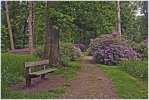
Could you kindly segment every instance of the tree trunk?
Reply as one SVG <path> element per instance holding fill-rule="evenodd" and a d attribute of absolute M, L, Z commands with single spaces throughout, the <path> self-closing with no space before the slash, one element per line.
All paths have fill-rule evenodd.
<path fill-rule="evenodd" d="M 33 6 L 33 5 L 32 1 L 28 1 L 29 3 L 29 11 L 28 24 L 29 38 L 29 50 L 31 54 L 32 54 L 34 50 L 33 43 L 33 29 L 32 25 L 33 21 L 32 19 L 33 15 L 32 14 L 33 10 L 32 12 Z"/>
<path fill-rule="evenodd" d="M 32 11 L 33 17 L 32 16 L 33 22 L 33 26 L 32 24 L 33 28 L 33 46 L 35 49 L 36 41 L 36 33 L 35 35 L 36 31 L 36 26 L 35 22 L 36 16 L 34 6 L 35 6 L 35 2 L 33 2 L 33 13 Z"/>
<path fill-rule="evenodd" d="M 7 1 L 5 1 L 6 15 L 8 26 L 9 32 L 10 44 L 10 48 L 13 52 L 14 50 L 14 44 L 13 39 L 13 35 L 12 31 L 9 17 L 9 13 Z"/>
<path fill-rule="evenodd" d="M 46 14 L 46 33 L 45 37 L 44 48 L 43 59 L 49 59 L 49 63 L 53 65 L 60 66 L 62 65 L 62 62 L 60 54 L 59 41 L 59 29 L 58 29 L 55 27 L 53 27 L 57 24 L 56 21 L 57 19 L 53 17 L 49 18 L 48 14 L 47 16 Z M 47 3 L 47 11 L 48 9 L 52 4 L 53 6 L 53 2 L 49 1 Z"/>
<path fill-rule="evenodd" d="M 116 31 L 118 32 L 119 36 L 120 39 L 121 35 L 121 29 L 120 16 L 120 1 L 115 1 L 116 3 L 116 14 L 118 21 L 116 24 Z"/>
<path fill-rule="evenodd" d="M 25 43 L 26 37 L 26 30 L 27 24 L 27 20 L 24 21 L 23 32 L 23 48 L 25 48 L 25 47 L 26 41 Z"/>
<path fill-rule="evenodd" d="M 26 33 L 27 29 L 28 22 L 27 21 L 28 15 L 25 15 L 26 19 L 24 20 L 23 27 L 23 48 L 25 48 L 26 40 L 27 42 L 26 38 L 27 32 Z M 25 9 L 28 9 L 28 6 L 26 6 Z"/>

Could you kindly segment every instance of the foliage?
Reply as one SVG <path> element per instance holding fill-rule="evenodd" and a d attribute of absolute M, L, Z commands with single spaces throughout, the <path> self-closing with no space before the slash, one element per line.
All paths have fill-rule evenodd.
<path fill-rule="evenodd" d="M 89 53 L 91 53 L 94 57 L 98 63 L 106 64 L 110 65 L 114 65 L 118 63 L 119 61 L 124 60 L 129 60 L 136 59 L 136 55 L 137 55 L 135 51 L 131 48 L 130 49 L 131 43 L 132 42 L 124 38 L 121 38 L 121 42 L 118 38 L 116 33 L 114 31 L 113 34 L 110 34 L 102 35 L 98 38 L 95 38 L 95 39 L 91 41 L 90 45 L 90 49 Z"/>
<path fill-rule="evenodd" d="M 148 19 L 146 15 L 144 14 L 143 16 L 143 13 L 140 17 L 140 15 L 136 15 L 138 12 L 138 8 L 142 8 L 140 9 L 142 13 L 142 11 L 144 8 L 140 6 L 143 6 L 147 4 L 148 3 L 144 3 L 143 5 L 141 4 L 145 1 L 138 1 L 132 2 L 126 1 L 122 1 L 120 2 L 121 18 L 121 23 L 122 33 L 127 36 L 129 36 L 127 37 L 133 41 L 138 42 L 140 42 L 141 41 L 148 36 L 148 22 L 147 24 L 148 20 L 146 19 Z"/>
<path fill-rule="evenodd" d="M 87 46 L 90 41 L 88 41 L 92 38 L 95 38 L 100 35 L 103 34 L 111 33 L 115 28 L 115 24 L 117 20 L 115 16 L 115 2 L 113 1 L 92 1 L 83 2 L 85 1 L 73 2 L 68 1 L 66 2 L 55 2 L 55 3 L 47 12 L 46 9 L 46 2 L 40 1 L 36 1 L 38 2 L 33 2 L 33 10 L 35 14 L 35 26 L 34 41 L 35 45 L 42 45 L 44 41 L 46 20 L 45 15 L 48 14 L 50 18 L 52 16 L 57 19 L 58 24 L 60 31 L 60 41 L 65 42 L 75 43 L 76 44 L 81 43 L 86 45 Z M 128 38 L 134 41 L 139 42 L 145 38 L 147 37 L 147 24 L 148 26 L 147 19 L 148 19 L 146 15 L 136 17 L 135 14 L 136 10 L 139 8 L 142 1 L 134 1 L 130 2 L 126 1 L 121 1 L 123 2 L 120 2 L 121 13 L 121 17 L 122 33 L 127 36 L 128 36 Z M 28 43 L 28 31 L 27 20 L 29 12 L 28 6 L 28 2 L 24 1 L 20 2 L 19 1 L 11 2 L 13 1 L 8 1 L 9 11 L 10 18 L 12 26 L 12 31 L 14 36 L 14 40 L 15 48 L 20 47 L 18 48 L 22 48 L 27 47 Z M 2 39 L 2 48 L 5 49 L 9 48 L 9 35 L 6 18 L 5 11 L 4 2 L 2 2 L 2 11 L 1 15 L 2 19 L 2 33 L 1 31 Z M 142 3 L 143 5 L 143 11 L 147 12 L 145 6 L 146 8 L 146 3 Z"/>
<path fill-rule="evenodd" d="M 121 62 L 120 62 L 118 66 L 119 66 L 120 69 L 124 71 L 137 78 L 139 77 L 139 78 L 147 81 L 148 79 L 148 62 L 146 61 L 123 61 Z"/>
<path fill-rule="evenodd" d="M 111 80 L 112 84 L 116 90 L 116 94 L 117 93 L 119 98 L 124 99 L 147 99 L 148 97 L 148 93 L 147 84 L 144 84 L 142 81 L 138 80 L 135 78 L 131 76 L 123 71 L 120 70 L 116 68 L 110 67 L 106 65 L 104 65 L 98 64 L 99 68 L 101 68 L 108 77 Z"/>
<path fill-rule="evenodd" d="M 145 16 L 137 16 L 136 21 L 136 33 L 134 33 L 134 37 L 133 35 L 134 41 L 139 42 L 140 42 L 147 38 L 148 36 L 148 22 L 147 24 L 148 18 Z"/>
<path fill-rule="evenodd" d="M 75 47 L 73 44 L 69 43 L 61 43 L 60 48 L 61 54 L 64 59 L 65 57 L 70 60 L 73 61 L 78 59 L 81 55 L 81 50 L 80 49 Z"/>
<path fill-rule="evenodd" d="M 36 2 L 33 2 L 33 10 L 35 14 L 35 26 L 34 41 L 35 45 L 43 45 L 43 39 L 44 41 L 46 20 L 45 15 L 48 14 L 50 18 L 51 16 L 57 19 L 58 26 L 60 30 L 60 41 L 65 42 L 75 43 L 76 44 L 81 43 L 86 45 L 87 46 L 90 41 L 88 41 L 92 38 L 96 38 L 98 35 L 110 33 L 115 29 L 115 24 L 117 20 L 115 16 L 115 2 L 113 1 L 95 1 L 89 2 L 91 1 L 83 2 L 85 1 L 73 2 L 68 1 L 66 2 L 55 2 L 53 6 L 47 11 L 46 10 L 46 2 L 40 1 Z M 136 18 L 135 14 L 136 10 L 140 7 L 141 1 L 130 2 L 126 1 L 121 1 L 123 2 L 120 2 L 121 13 L 121 17 L 122 33 L 127 36 L 128 36 L 128 38 L 134 41 L 139 42 L 144 39 L 147 35 L 147 16 L 137 16 Z M 20 47 L 18 48 L 22 48 L 27 47 L 28 41 L 27 20 L 29 12 L 28 5 L 29 4 L 25 1 L 20 2 L 18 1 L 14 2 L 8 1 L 10 18 L 12 26 L 12 31 L 14 36 L 14 40 L 15 48 Z M 2 48 L 5 49 L 9 48 L 9 35 L 6 18 L 5 11 L 4 2 L 2 2 L 2 34 Z M 146 5 L 146 3 L 142 3 L 144 5 L 143 8 L 143 12 Z"/>
<path fill-rule="evenodd" d="M 41 46 L 37 46 L 33 54 L 38 57 L 41 58 L 42 58 L 43 50 L 43 45 L 39 45 Z"/>
<path fill-rule="evenodd" d="M 139 43 L 135 43 L 133 46 L 133 49 L 139 54 L 137 55 L 138 57 L 139 58 L 142 60 L 144 60 L 148 59 L 148 39 L 145 40 Z"/>
<path fill-rule="evenodd" d="M 121 41 L 119 38 L 117 32 L 113 31 L 112 34 L 105 34 L 101 35 L 98 37 L 94 39 L 91 39 L 89 46 L 90 50 L 100 45 L 112 44 L 116 44 L 117 46 L 117 44 L 129 47 L 131 47 L 134 43 L 128 39 L 127 38 L 127 37 L 122 35 L 121 37 Z"/>
<path fill-rule="evenodd" d="M 75 44 L 75 47 L 79 48 L 81 51 L 81 52 L 85 52 L 86 50 L 86 49 L 85 45 L 81 44 Z"/>
<path fill-rule="evenodd" d="M 107 45 L 95 47 L 93 50 L 92 54 L 98 63 L 110 65 L 116 65 L 119 61 L 124 60 L 132 60 L 136 58 L 136 52 L 134 50 L 121 45 L 116 45 L 110 44 L 112 45 Z"/>
<path fill-rule="evenodd" d="M 6 53 L 2 54 L 2 63 L 1 63 L 3 67 L 2 68 L 2 81 L 3 79 L 2 85 L 4 81 L 4 84 L 8 84 L 7 85 L 15 83 L 18 81 L 20 81 L 20 78 L 23 78 L 24 72 L 24 68 L 23 70 L 24 66 L 24 62 L 27 61 L 33 60 L 37 60 L 37 58 L 33 56 L 29 55 L 25 55 L 13 54 Z"/>
<path fill-rule="evenodd" d="M 22 2 L 22 3 L 21 5 L 19 1 L 14 2 L 8 1 L 9 13 L 10 21 L 12 29 L 14 39 L 14 43 L 16 48 L 18 47 L 22 47 L 25 46 L 24 43 L 27 44 L 25 43 L 26 41 L 25 42 L 24 37 L 27 37 L 26 30 L 23 25 L 27 24 L 26 23 L 26 21 L 28 13 L 27 3 L 26 2 Z M 2 40 L 2 44 L 3 44 L 5 48 L 9 48 L 9 35 L 6 17 L 4 16 L 6 16 L 5 13 L 4 3 L 3 1 L 2 14 L 3 12 L 2 16 L 3 20 L 2 18 L 2 35 L 4 38 Z"/>
<path fill-rule="evenodd" d="M 82 43 L 86 45 L 89 43 L 89 38 L 94 38 L 98 35 L 102 33 L 104 33 L 111 32 L 115 27 L 115 20 L 116 22 L 115 15 L 115 2 L 107 1 L 99 2 L 93 1 L 95 2 L 89 2 L 91 1 L 86 2 L 82 1 L 78 2 L 68 2 L 70 1 L 64 2 L 54 2 L 54 5 L 46 11 L 46 2 L 40 1 L 36 2 L 33 2 L 33 10 L 35 14 L 35 26 L 34 41 L 35 45 L 42 45 L 44 37 L 46 21 L 45 15 L 48 14 L 50 18 L 51 17 L 57 19 L 58 26 L 60 30 L 60 40 L 64 42 L 78 43 Z M 22 48 L 23 47 L 24 48 L 28 43 L 28 34 L 27 27 L 28 29 L 27 23 L 28 25 L 27 20 L 29 12 L 28 6 L 28 2 L 24 1 L 20 2 L 19 1 L 15 2 L 8 1 L 10 16 L 14 38 L 14 42 L 15 46 L 17 45 Z M 5 14 L 5 9 L 2 9 L 2 45 L 3 49 L 4 47 L 8 48 L 9 46 L 9 37 L 6 19 Z M 4 6 L 4 2 L 2 2 L 2 6 Z"/>
<path fill-rule="evenodd" d="M 86 2 L 82 1 L 80 2 L 64 2 L 58 3 L 61 5 L 57 6 L 60 8 L 61 13 L 71 16 L 73 19 L 74 20 L 70 23 L 66 25 L 62 24 L 64 25 L 61 31 L 63 34 L 62 38 L 63 37 L 66 40 L 70 42 L 77 43 L 82 43 L 86 45 L 88 42 L 89 44 L 89 39 L 90 37 L 94 38 L 95 37 L 99 34 L 105 32 L 110 32 L 114 29 L 115 17 L 115 11 L 114 13 L 115 7 L 115 3 L 113 2 L 105 2 L 107 1 L 101 2 Z M 112 6 L 109 6 L 110 5 Z M 95 13 L 96 12 L 98 13 Z"/>
<path fill-rule="evenodd" d="M 46 24 L 46 9 L 45 5 L 46 7 L 46 2 L 41 1 L 32 2 L 35 4 L 33 4 L 34 6 L 34 10 L 33 10 L 35 14 L 35 32 L 34 35 L 35 33 L 34 38 L 35 45 L 43 45 L 44 43 L 45 30 L 46 26 L 45 28 Z"/>

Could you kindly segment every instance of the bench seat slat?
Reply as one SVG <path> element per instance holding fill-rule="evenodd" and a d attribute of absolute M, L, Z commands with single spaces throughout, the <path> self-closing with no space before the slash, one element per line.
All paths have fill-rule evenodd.
<path fill-rule="evenodd" d="M 40 61 L 35 61 L 29 62 L 25 62 L 25 67 L 32 67 L 41 65 L 48 64 L 49 64 L 49 60 L 44 60 Z"/>
<path fill-rule="evenodd" d="M 35 72 L 29 73 L 27 74 L 34 75 L 39 75 L 43 74 L 57 70 L 58 69 L 50 68 L 48 69 L 42 70 Z"/>

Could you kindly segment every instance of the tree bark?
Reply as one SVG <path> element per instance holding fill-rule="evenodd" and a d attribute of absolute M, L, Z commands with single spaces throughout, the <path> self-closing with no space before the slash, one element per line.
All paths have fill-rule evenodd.
<path fill-rule="evenodd" d="M 35 49 L 36 41 L 36 33 L 35 35 L 36 31 L 36 24 L 35 23 L 36 15 L 34 7 L 35 6 L 35 2 L 33 2 L 33 13 L 32 11 L 33 18 L 32 16 L 33 22 L 33 26 L 32 24 L 33 28 L 33 46 Z"/>
<path fill-rule="evenodd" d="M 26 30 L 27 24 L 27 20 L 24 21 L 23 32 L 23 48 L 25 48 L 25 45 L 26 41 L 25 43 L 26 37 Z"/>
<path fill-rule="evenodd" d="M 121 29 L 120 16 L 120 1 L 115 1 L 116 3 L 116 14 L 118 21 L 116 24 L 116 31 L 118 32 L 119 36 L 120 39 L 121 35 Z"/>
<path fill-rule="evenodd" d="M 58 19 L 54 17 L 49 18 L 48 13 L 46 16 L 46 32 L 44 46 L 43 59 L 49 59 L 49 63 L 52 65 L 61 66 L 62 64 L 61 56 L 60 55 L 59 40 L 59 29 L 56 27 L 55 27 L 57 24 L 56 20 Z M 52 6 L 54 3 L 55 2 L 48 1 L 47 4 L 47 11 L 48 9 L 48 8 Z"/>
<path fill-rule="evenodd" d="M 33 14 L 32 8 L 33 10 L 33 5 L 32 1 L 28 1 L 29 3 L 29 11 L 28 24 L 29 38 L 29 50 L 31 54 L 32 54 L 34 50 L 33 43 L 33 25 L 32 27 L 33 20 L 32 19 L 33 17 L 32 12 Z"/>
<path fill-rule="evenodd" d="M 10 22 L 9 13 L 7 1 L 5 1 L 5 5 L 6 13 L 7 22 L 9 31 L 10 45 L 10 48 L 13 52 L 14 50 L 14 46 L 13 35 L 11 26 Z"/>

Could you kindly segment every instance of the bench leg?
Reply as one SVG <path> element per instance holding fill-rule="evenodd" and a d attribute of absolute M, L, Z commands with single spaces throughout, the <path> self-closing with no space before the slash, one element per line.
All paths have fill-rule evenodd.
<path fill-rule="evenodd" d="M 41 80 L 44 80 L 45 78 L 45 74 L 42 74 L 41 76 Z"/>
<path fill-rule="evenodd" d="M 26 78 L 26 86 L 29 87 L 31 86 L 31 78 Z"/>

